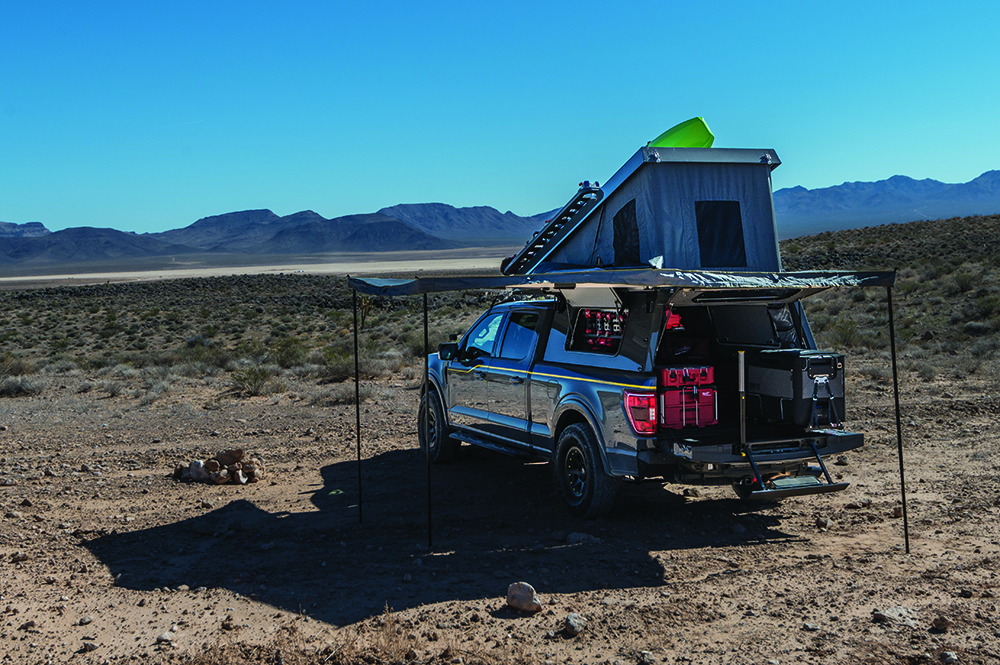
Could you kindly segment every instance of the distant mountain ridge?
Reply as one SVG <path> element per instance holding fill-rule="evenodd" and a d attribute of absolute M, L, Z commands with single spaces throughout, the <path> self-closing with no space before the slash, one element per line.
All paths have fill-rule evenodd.
<path fill-rule="evenodd" d="M 1000 213 L 1000 171 L 991 169 L 968 183 L 950 184 L 931 179 L 918 180 L 898 175 L 877 182 L 846 182 L 838 186 L 810 190 L 803 187 L 784 188 L 773 193 L 779 236 L 785 238 L 864 226 Z"/>
<path fill-rule="evenodd" d="M 519 245 L 529 239 L 556 210 L 526 217 L 484 206 L 458 208 L 442 203 L 392 205 L 375 212 L 328 219 L 309 209 L 282 217 L 267 209 L 247 210 L 204 217 L 188 226 L 159 233 L 143 234 L 83 227 L 51 232 L 39 222 L 20 224 L 0 222 L 0 266 L 35 265 L 206 253 L 297 255 L 346 252 L 367 252 L 442 249 L 481 245 Z M 788 238 L 836 230 L 883 224 L 1000 213 L 1000 171 L 989 171 L 967 183 L 949 184 L 930 179 L 916 180 L 902 175 L 875 182 L 848 182 L 838 186 L 810 190 L 803 187 L 786 188 L 773 192 L 779 237 Z"/>
<path fill-rule="evenodd" d="M 51 233 L 44 225 L 39 222 L 30 222 L 21 224 L 6 222 L 0 222 L 0 238 L 9 237 L 37 237 Z"/>

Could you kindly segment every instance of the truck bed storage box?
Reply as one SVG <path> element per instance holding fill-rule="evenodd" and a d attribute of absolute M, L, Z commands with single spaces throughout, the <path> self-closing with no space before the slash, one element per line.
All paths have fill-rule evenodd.
<path fill-rule="evenodd" d="M 794 349 L 761 351 L 747 356 L 747 414 L 775 422 L 791 423 L 801 427 L 824 427 L 839 424 L 844 416 L 844 355 L 832 352 Z"/>
<path fill-rule="evenodd" d="M 661 378 L 661 385 L 665 387 L 678 387 L 708 385 L 714 383 L 714 367 L 710 366 L 672 366 L 660 368 Z"/>
<path fill-rule="evenodd" d="M 717 393 L 715 386 L 692 386 L 681 388 L 667 388 L 661 394 L 661 425 L 671 429 L 681 429 L 687 427 L 702 427 L 718 424 Z"/>

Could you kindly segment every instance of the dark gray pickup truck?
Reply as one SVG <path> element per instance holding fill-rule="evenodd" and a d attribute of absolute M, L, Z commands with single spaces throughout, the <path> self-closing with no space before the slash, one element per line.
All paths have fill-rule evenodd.
<path fill-rule="evenodd" d="M 837 491 L 848 485 L 833 481 L 822 458 L 863 446 L 863 435 L 844 431 L 844 358 L 841 354 L 817 351 L 798 300 L 810 292 L 791 289 L 700 291 L 696 289 L 580 289 L 553 292 L 538 299 L 507 302 L 490 308 L 456 343 L 444 344 L 429 359 L 429 385 L 420 409 L 420 445 L 435 463 L 453 459 L 463 442 L 506 453 L 553 461 L 556 482 L 572 513 L 591 518 L 609 512 L 622 482 L 649 480 L 685 484 L 730 484 L 742 498 L 769 498 Z"/>

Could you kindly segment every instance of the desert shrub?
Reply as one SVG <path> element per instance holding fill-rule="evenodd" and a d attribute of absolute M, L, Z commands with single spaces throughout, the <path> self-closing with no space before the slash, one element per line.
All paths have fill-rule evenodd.
<path fill-rule="evenodd" d="M 355 400 L 356 394 L 354 382 L 345 382 L 333 386 L 328 390 L 313 397 L 313 403 L 319 406 L 327 406 L 339 404 L 355 404 Z M 361 383 L 357 388 L 358 394 L 362 403 L 371 399 L 376 395 L 377 391 L 371 384 Z"/>
<path fill-rule="evenodd" d="M 994 336 L 990 337 L 979 339 L 972 343 L 969 348 L 969 352 L 973 357 L 986 360 L 992 359 L 1000 348 L 1000 339 Z"/>
<path fill-rule="evenodd" d="M 863 367 L 859 371 L 859 375 L 866 376 L 875 382 L 884 384 L 892 380 L 892 375 L 891 368 L 880 365 Z"/>
<path fill-rule="evenodd" d="M 0 357 L 0 375 L 15 376 L 23 376 L 33 373 L 35 369 L 34 363 L 26 359 L 18 357 L 9 351 L 5 351 Z"/>
<path fill-rule="evenodd" d="M 981 276 L 967 270 L 963 270 L 953 274 L 952 279 L 955 287 L 958 292 L 963 293 L 970 291 L 978 282 Z"/>
<path fill-rule="evenodd" d="M 256 365 L 235 370 L 230 377 L 230 382 L 234 391 L 241 394 L 249 396 L 258 396 L 264 394 L 267 389 L 269 380 L 271 377 L 271 372 L 266 366 Z"/>
<path fill-rule="evenodd" d="M 98 389 L 106 393 L 110 397 L 116 397 L 122 394 L 126 386 L 120 381 L 114 380 L 104 380 L 98 384 Z"/>
<path fill-rule="evenodd" d="M 988 335 L 992 330 L 992 326 L 987 323 L 976 321 L 969 321 L 961 328 L 965 334 L 972 336 L 981 336 Z"/>
<path fill-rule="evenodd" d="M 928 362 L 918 362 L 913 364 L 912 369 L 924 382 L 932 382 L 937 376 L 937 370 L 934 365 Z"/>
<path fill-rule="evenodd" d="M 42 392 L 43 386 L 41 382 L 35 379 L 25 376 L 3 376 L 0 380 L 0 397 L 15 397 L 36 395 Z"/>
<path fill-rule="evenodd" d="M 982 363 L 980 359 L 976 358 L 967 358 L 960 361 L 956 366 L 952 368 L 952 379 L 961 380 L 974 375 L 980 370 Z"/>
<path fill-rule="evenodd" d="M 856 322 L 849 319 L 840 319 L 834 324 L 830 334 L 830 339 L 837 347 L 844 348 L 851 348 L 857 345 L 860 340 L 860 336 Z"/>
<path fill-rule="evenodd" d="M 308 348 L 301 339 L 294 337 L 285 337 L 270 345 L 270 358 L 281 367 L 287 369 L 302 364 L 305 360 L 308 354 Z"/>
<path fill-rule="evenodd" d="M 1000 296 L 994 294 L 981 296 L 975 301 L 975 310 L 976 318 L 983 319 L 989 318 L 1000 311 Z"/>

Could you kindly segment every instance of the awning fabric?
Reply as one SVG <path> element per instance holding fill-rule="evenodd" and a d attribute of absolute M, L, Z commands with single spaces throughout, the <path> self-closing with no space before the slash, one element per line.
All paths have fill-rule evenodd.
<path fill-rule="evenodd" d="M 600 287 L 643 289 L 664 288 L 683 288 L 704 290 L 719 289 L 822 289 L 842 287 L 865 287 L 894 286 L 895 272 L 806 271 L 800 272 L 721 272 L 641 268 L 639 269 L 562 271 L 523 275 L 478 275 L 447 277 L 418 277 L 411 279 L 389 279 L 349 277 L 349 286 L 359 292 L 371 295 L 400 296 L 449 291 L 481 289 L 560 289 Z"/>

